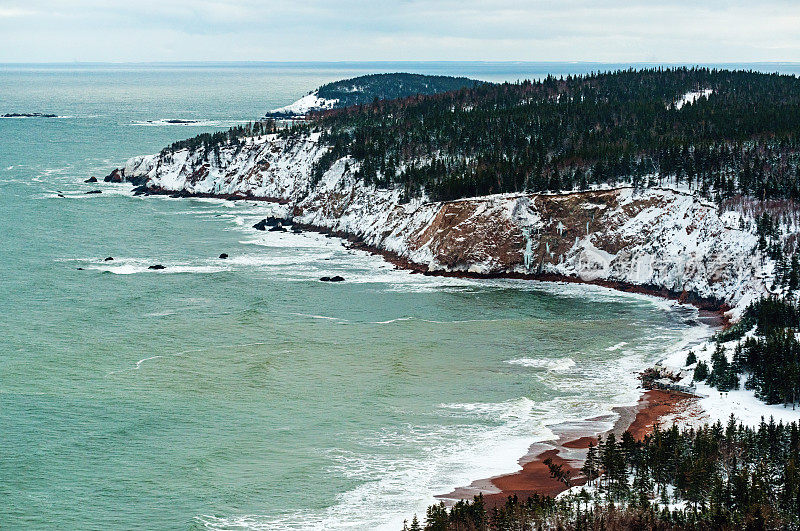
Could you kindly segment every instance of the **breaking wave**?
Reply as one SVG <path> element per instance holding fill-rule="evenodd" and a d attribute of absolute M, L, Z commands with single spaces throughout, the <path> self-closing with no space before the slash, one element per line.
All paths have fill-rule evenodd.
<path fill-rule="evenodd" d="M 506 363 L 516 365 L 533 368 L 539 368 L 557 372 L 566 371 L 576 366 L 575 360 L 568 358 L 549 359 L 541 358 L 522 358 L 507 360 Z"/>

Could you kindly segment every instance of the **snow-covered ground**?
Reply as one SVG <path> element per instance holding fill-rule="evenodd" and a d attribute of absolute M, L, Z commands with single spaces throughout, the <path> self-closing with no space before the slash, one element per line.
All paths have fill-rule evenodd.
<path fill-rule="evenodd" d="M 701 415 L 696 415 L 692 421 L 696 424 L 707 422 L 719 422 L 726 424 L 732 414 L 745 425 L 756 426 L 763 420 L 768 421 L 771 417 L 776 421 L 791 422 L 800 421 L 800 408 L 786 407 L 782 405 L 769 405 L 757 399 L 753 391 L 744 389 L 746 375 L 740 375 L 740 389 L 723 392 L 702 382 L 692 383 L 695 368 L 698 362 L 703 361 L 711 368 L 711 357 L 717 345 L 712 341 L 708 341 L 683 351 L 674 352 L 660 363 L 667 371 L 682 377 L 677 383 L 684 385 L 696 385 L 696 394 L 701 397 L 698 402 L 702 410 Z M 730 341 L 722 344 L 729 362 L 733 363 L 733 353 L 737 343 L 754 334 L 754 329 L 741 340 Z M 689 351 L 694 352 L 697 362 L 687 366 L 686 362 Z"/>
<path fill-rule="evenodd" d="M 688 92 L 682 96 L 682 98 L 675 103 L 675 107 L 678 111 L 684 106 L 688 104 L 693 104 L 702 97 L 707 98 L 713 93 L 713 89 L 703 89 L 705 90 L 693 91 Z"/>
<path fill-rule="evenodd" d="M 289 105 L 272 110 L 269 114 L 280 114 L 296 116 L 302 116 L 312 111 L 325 110 L 333 108 L 335 104 L 340 100 L 336 99 L 328 99 L 319 97 L 316 91 L 297 100 Z"/>

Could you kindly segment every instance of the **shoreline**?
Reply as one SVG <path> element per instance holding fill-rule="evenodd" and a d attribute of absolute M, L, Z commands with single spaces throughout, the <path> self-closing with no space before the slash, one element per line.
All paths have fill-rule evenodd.
<path fill-rule="evenodd" d="M 618 291 L 652 296 L 693 306 L 699 309 L 706 318 L 712 318 L 721 328 L 727 328 L 730 324 L 727 312 L 732 309 L 724 301 L 701 296 L 693 292 L 684 290 L 679 292 L 652 285 L 627 283 L 619 281 L 598 279 L 586 280 L 578 277 L 552 273 L 524 273 L 509 271 L 504 271 L 493 273 L 482 273 L 463 271 L 431 270 L 427 265 L 414 262 L 394 252 L 368 244 L 359 237 L 350 233 L 316 225 L 293 222 L 293 226 L 305 231 L 315 232 L 336 237 L 348 242 L 352 249 L 360 250 L 379 256 L 399 269 L 409 270 L 413 274 L 459 278 L 484 279 L 509 279 L 572 283 L 594 285 L 604 287 Z M 206 198 L 236 201 L 252 201 L 279 204 L 285 206 L 290 204 L 289 200 L 270 197 L 262 197 L 237 193 L 229 194 L 194 193 L 183 190 L 173 191 L 156 188 L 147 188 L 145 192 L 138 182 L 124 181 L 133 185 L 136 194 L 169 196 L 175 198 Z"/>
<path fill-rule="evenodd" d="M 601 424 L 610 421 L 612 414 L 580 421 L 571 421 L 553 426 L 554 439 L 533 443 L 527 454 L 519 459 L 522 469 L 508 474 L 477 480 L 465 487 L 459 487 L 448 493 L 435 496 L 446 504 L 461 500 L 469 500 L 481 493 L 488 508 L 503 506 L 509 496 L 516 496 L 523 500 L 535 494 L 555 497 L 569 489 L 564 483 L 551 477 L 545 460 L 550 459 L 554 464 L 563 466 L 563 470 L 573 476 L 572 487 L 586 484 L 580 470 L 590 444 L 597 445 L 598 435 L 605 438 L 613 432 L 618 439 L 627 430 L 639 441 L 650 435 L 664 417 L 683 414 L 692 416 L 691 405 L 699 399 L 694 396 L 672 391 L 652 389 L 644 392 L 635 406 L 616 407 L 612 410 L 619 416 L 610 430 L 600 428 Z"/>
<path fill-rule="evenodd" d="M 551 426 L 555 439 L 533 443 L 526 454 L 518 460 L 522 470 L 511 473 L 473 481 L 469 486 L 458 487 L 449 493 L 434 496 L 439 500 L 450 503 L 482 494 L 488 507 L 502 506 L 509 496 L 515 495 L 523 499 L 535 494 L 554 497 L 569 489 L 564 483 L 551 477 L 545 460 L 549 459 L 575 478 L 571 485 L 577 486 L 585 483 L 580 470 L 590 444 L 596 444 L 598 435 L 606 437 L 613 432 L 618 438 L 627 430 L 639 441 L 650 434 L 661 419 L 670 416 L 677 420 L 681 414 L 697 417 L 697 411 L 690 412 L 690 405 L 697 402 L 697 397 L 674 391 L 651 389 L 643 391 L 635 405 L 614 407 L 612 413 L 600 417 L 562 423 Z M 398 269 L 408 270 L 412 274 L 458 278 L 485 279 L 512 279 L 594 285 L 628 293 L 642 294 L 693 306 L 698 309 L 698 321 L 713 328 L 724 329 L 731 325 L 726 314 L 731 308 L 722 301 L 702 297 L 687 291 L 678 292 L 650 285 L 638 285 L 601 279 L 589 280 L 553 273 L 523 273 L 513 272 L 479 273 L 464 271 L 431 270 L 428 266 L 416 263 L 394 252 L 368 244 L 356 235 L 322 226 L 292 222 L 293 226 L 305 231 L 336 237 L 346 242 L 349 248 L 380 256 Z M 148 189 L 147 194 L 171 196 L 177 198 L 211 198 L 235 201 L 248 200 L 288 205 L 289 201 L 275 198 L 238 195 L 198 194 Z M 606 426 L 613 421 L 613 427 L 609 430 Z"/>

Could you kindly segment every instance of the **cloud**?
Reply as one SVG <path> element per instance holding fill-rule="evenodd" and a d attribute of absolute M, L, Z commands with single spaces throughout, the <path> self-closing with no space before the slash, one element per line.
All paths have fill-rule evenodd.
<path fill-rule="evenodd" d="M 564 0 L 560 1 L 454 0 L 325 0 L 157 0 L 117 1 L 85 0 L 4 0 L 5 6 L 0 8 L 0 61 L 319 60 L 394 60 L 687 61 L 691 62 L 756 61 L 788 61 L 800 58 L 800 3 L 795 0 L 767 0 L 756 3 L 734 0 L 708 0 L 702 3 L 686 0 Z"/>

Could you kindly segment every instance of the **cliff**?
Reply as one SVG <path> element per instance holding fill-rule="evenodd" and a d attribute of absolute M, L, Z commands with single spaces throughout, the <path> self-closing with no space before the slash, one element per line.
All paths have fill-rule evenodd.
<path fill-rule="evenodd" d="M 260 198 L 280 203 L 281 212 L 304 224 L 350 236 L 375 249 L 391 253 L 428 271 L 491 275 L 556 275 L 586 281 L 620 283 L 680 294 L 718 306 L 742 307 L 765 292 L 774 265 L 757 251 L 757 236 L 737 211 L 725 211 L 690 194 L 667 189 L 624 187 L 558 194 L 503 194 L 434 203 L 419 198 L 403 204 L 399 190 L 377 189 L 354 177 L 358 164 L 347 157 L 335 161 L 315 184 L 311 179 L 313 164 L 330 148 L 320 143 L 318 133 L 286 140 L 275 135 L 245 138 L 241 145 L 222 145 L 218 154 L 198 149 L 138 157 L 129 160 L 117 176 L 145 186 L 149 192 Z"/>

